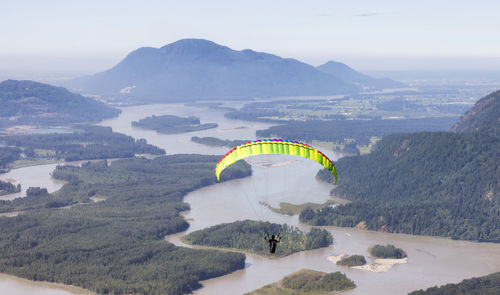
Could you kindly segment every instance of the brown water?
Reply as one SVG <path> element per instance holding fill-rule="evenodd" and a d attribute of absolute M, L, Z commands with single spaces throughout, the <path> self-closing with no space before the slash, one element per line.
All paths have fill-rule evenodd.
<path fill-rule="evenodd" d="M 52 178 L 51 173 L 55 168 L 59 164 L 49 164 L 47 165 L 41 165 L 21 168 L 12 170 L 4 174 L 0 174 L 0 180 L 6 181 L 6 180 L 10 179 L 18 181 L 21 183 L 21 192 L 2 196 L 1 195 L 0 200 L 11 200 L 17 198 L 26 196 L 26 190 L 30 187 L 39 187 L 46 188 L 50 192 L 54 192 L 61 188 L 64 182 Z"/>
<path fill-rule="evenodd" d="M 381 233 L 331 227 L 324 227 L 334 235 L 334 244 L 327 248 L 298 253 L 282 258 L 271 259 L 248 254 L 246 268 L 227 275 L 202 282 L 204 286 L 194 294 L 239 294 L 253 290 L 278 280 L 290 273 L 303 268 L 308 268 L 327 272 L 342 271 L 357 284 L 357 288 L 343 294 L 405 294 L 412 290 L 459 281 L 466 278 L 483 275 L 500 270 L 500 244 L 463 242 L 439 238 Z M 330 185 L 316 180 L 315 176 L 320 167 L 316 163 L 306 159 L 276 155 L 268 155 L 248 159 L 254 171 L 251 177 L 218 184 L 200 189 L 187 195 L 184 200 L 191 205 L 191 210 L 183 213 L 190 223 L 190 228 L 185 232 L 167 236 L 167 240 L 180 246 L 186 246 L 178 238 L 192 231 L 220 223 L 246 219 L 263 220 L 297 226 L 306 231 L 310 227 L 299 224 L 297 216 L 283 216 L 272 212 L 258 202 L 264 202 L 275 206 L 284 201 L 298 204 L 306 202 L 323 202 L 329 199 Z M 133 106 L 124 109 L 119 118 L 103 121 L 100 125 L 111 126 L 113 130 L 139 138 L 146 138 L 148 142 L 166 149 L 168 154 L 185 153 L 214 154 L 224 155 L 228 148 L 211 147 L 190 142 L 192 136 L 212 136 L 224 139 L 255 139 L 255 130 L 267 128 L 271 124 L 228 120 L 223 117 L 223 112 L 201 107 L 187 107 L 182 104 Z M 395 266 L 386 273 L 376 273 L 337 266 L 327 260 L 327 256 L 345 253 L 367 255 L 366 250 L 372 244 L 387 244 L 388 242 L 402 248 L 408 253 L 408 263 Z M 150 115 L 173 114 L 183 116 L 193 115 L 201 118 L 201 123 L 219 123 L 219 128 L 204 131 L 172 135 L 161 135 L 156 132 L 132 127 L 129 123 Z M 34 166 L 9 177 L 24 182 L 34 177 L 40 179 L 47 176 L 53 167 Z M 24 291 L 22 287 L 13 287 L 8 294 L 39 294 Z M 11 281 L 0 279 L 0 290 Z M 339 155 L 329 151 L 329 156 L 336 160 Z"/>
<path fill-rule="evenodd" d="M 328 272 L 339 271 L 343 272 L 356 283 L 357 288 L 344 294 L 405 294 L 410 291 L 453 282 L 458 282 L 463 279 L 486 274 L 500 270 L 500 244 L 453 241 L 448 239 L 364 231 L 348 228 L 323 227 L 334 235 L 334 245 L 323 249 L 298 253 L 284 258 L 270 259 L 253 255 L 247 255 L 247 268 L 223 277 L 203 281 L 204 287 L 194 294 L 236 294 L 233 290 L 239 290 L 244 293 L 273 282 L 292 272 L 305 268 Z M 267 199 L 261 192 L 253 193 L 253 177 L 260 178 L 264 175 L 269 175 L 268 171 L 254 169 L 254 174 L 251 178 L 236 180 L 204 188 L 191 193 L 185 199 L 192 207 L 185 215 L 192 225 L 186 232 L 167 237 L 168 240 L 180 246 L 184 245 L 177 239 L 186 233 L 220 223 L 246 219 L 259 219 L 297 226 L 307 231 L 310 227 L 299 224 L 297 216 L 290 217 L 276 214 L 259 205 L 255 199 Z M 376 273 L 337 266 L 327 260 L 327 256 L 345 253 L 367 255 L 366 249 L 372 244 L 393 244 L 404 249 L 408 255 L 408 263 L 395 266 L 386 273 Z M 286 186 L 285 193 L 268 196 L 275 203 L 282 199 L 290 198 L 289 193 L 293 193 L 298 186 L 301 191 L 291 200 L 297 203 L 309 201 L 311 197 L 317 201 L 322 201 L 320 195 L 324 184 L 315 182 L 314 178 L 303 175 L 293 175 L 291 181 L 297 185 Z M 281 166 L 271 173 L 280 174 Z M 324 200 L 328 195 L 328 188 L 323 196 Z M 281 187 L 282 183 L 277 183 L 274 187 Z M 304 193 L 309 189 L 311 193 Z"/>
<path fill-rule="evenodd" d="M 0 274 L 0 294 L 11 295 L 19 294 L 40 295 L 86 295 L 95 294 L 87 290 L 72 286 L 66 286 L 61 284 L 41 282 L 35 282 L 24 279 L 18 278 L 13 276 Z"/>

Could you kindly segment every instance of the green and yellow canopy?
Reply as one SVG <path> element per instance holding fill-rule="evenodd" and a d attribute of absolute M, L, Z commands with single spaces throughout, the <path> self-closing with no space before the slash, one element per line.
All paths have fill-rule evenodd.
<path fill-rule="evenodd" d="M 318 150 L 306 144 L 300 142 L 278 139 L 263 139 L 261 140 L 251 141 L 236 147 L 231 150 L 222 157 L 216 166 L 215 172 L 218 182 L 220 177 L 220 173 L 226 168 L 237 161 L 244 158 L 257 155 L 266 154 L 276 154 L 293 155 L 311 159 L 317 162 L 326 168 L 334 175 L 335 183 L 337 183 L 337 171 L 332 161 L 326 156 Z"/>

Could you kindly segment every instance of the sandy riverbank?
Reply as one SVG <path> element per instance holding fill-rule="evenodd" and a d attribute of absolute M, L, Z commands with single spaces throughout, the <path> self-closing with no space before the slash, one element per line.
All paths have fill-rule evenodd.
<path fill-rule="evenodd" d="M 376 259 L 375 258 L 374 263 L 362 265 L 363 266 L 356 266 L 352 267 L 352 268 L 370 271 L 375 272 L 386 272 L 394 266 L 394 265 L 399 264 L 403 264 L 407 263 L 407 258 L 403 258 L 401 259 Z"/>
<path fill-rule="evenodd" d="M 0 213 L 0 217 L 15 217 L 19 215 L 20 214 L 22 213 L 20 212 L 19 212 L 15 211 L 17 212 L 12 212 Z"/>
<path fill-rule="evenodd" d="M 74 295 L 93 295 L 97 294 L 85 289 L 71 285 L 67 285 L 59 283 L 54 283 L 42 281 L 34 281 L 22 278 L 7 274 L 0 273 L 0 285 L 2 289 L 2 294 L 19 294 L 19 292 L 30 294 L 65 294 L 63 293 Z"/>
<path fill-rule="evenodd" d="M 285 161 L 276 163 L 268 164 L 263 164 L 258 167 L 262 168 L 272 168 L 288 165 L 292 163 L 292 161 Z"/>
<path fill-rule="evenodd" d="M 327 259 L 331 262 L 335 264 L 339 261 L 348 256 L 346 253 L 341 254 L 336 256 L 334 255 L 328 257 Z"/>
<path fill-rule="evenodd" d="M 394 265 L 399 264 L 404 264 L 408 262 L 407 258 L 397 259 L 384 259 L 376 258 L 373 263 L 360 266 L 354 266 L 350 268 L 370 271 L 375 272 L 386 272 L 394 266 Z M 327 259 L 331 262 L 336 264 L 339 261 L 344 258 L 349 256 L 345 253 L 336 256 L 334 255 L 328 257 Z"/>

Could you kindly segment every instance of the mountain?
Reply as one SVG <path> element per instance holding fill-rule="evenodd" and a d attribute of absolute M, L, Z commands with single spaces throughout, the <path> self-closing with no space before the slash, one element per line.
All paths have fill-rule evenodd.
<path fill-rule="evenodd" d="M 474 106 L 474 107 L 464 114 L 461 118 L 452 128 L 452 132 L 470 132 L 477 131 L 486 133 L 500 138 L 500 90 L 486 96 L 478 101 Z"/>
<path fill-rule="evenodd" d="M 183 39 L 159 48 L 144 47 L 134 51 L 118 64 L 105 72 L 72 80 L 65 85 L 86 93 L 98 94 L 119 99 L 134 99 L 142 103 L 204 99 L 232 99 L 277 96 L 326 95 L 358 92 L 358 87 L 322 72 L 312 66 L 293 59 L 287 59 L 274 55 L 255 51 L 248 49 L 237 51 L 210 41 L 201 39 Z"/>
<path fill-rule="evenodd" d="M 0 126 L 25 125 L 41 125 L 45 126 L 64 125 L 68 123 L 93 122 L 116 116 L 121 112 L 118 109 L 112 108 L 102 103 L 78 94 L 73 93 L 64 88 L 30 81 L 7 80 L 0 83 Z"/>
<path fill-rule="evenodd" d="M 348 66 L 342 63 L 333 61 L 329 61 L 324 64 L 317 67 L 317 69 L 323 72 L 333 76 L 344 81 L 348 83 L 354 84 L 364 88 L 378 90 L 376 89 L 398 88 L 407 87 L 404 83 L 399 82 L 386 78 L 374 78 L 356 71 Z"/>
<path fill-rule="evenodd" d="M 443 132 L 420 132 L 422 133 L 396 134 L 387 136 L 377 143 L 373 151 L 367 155 L 342 158 L 335 163 L 338 171 L 338 184 L 332 193 L 353 201 L 349 205 L 326 208 L 318 212 L 304 211 L 300 218 L 304 222 L 316 225 L 361 226 L 374 230 L 423 235 L 432 235 L 471 240 L 500 240 L 500 228 L 498 224 L 498 214 L 500 207 L 500 138 L 484 132 L 467 132 L 463 133 Z M 497 123 L 498 117 L 490 116 L 490 121 L 482 121 L 482 127 Z M 472 109 L 490 109 L 480 107 L 488 100 L 480 99 Z M 320 178 L 330 181 L 328 172 L 321 171 Z"/>

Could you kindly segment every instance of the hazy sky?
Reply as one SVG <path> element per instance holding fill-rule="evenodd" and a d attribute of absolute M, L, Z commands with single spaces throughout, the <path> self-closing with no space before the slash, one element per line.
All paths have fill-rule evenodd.
<path fill-rule="evenodd" d="M 331 60 L 342 61 L 360 70 L 399 70 L 500 69 L 500 1 L 492 0 L 463 1 L 459 0 L 406 1 L 360 0 L 347 1 L 325 0 L 298 1 L 288 0 L 219 1 L 215 0 L 185 1 L 67 0 L 0 0 L 0 74 L 25 72 L 75 75 L 104 70 L 114 65 L 133 50 L 143 46 L 159 47 L 183 38 L 204 38 L 238 50 L 248 48 L 293 58 L 315 65 Z"/>

